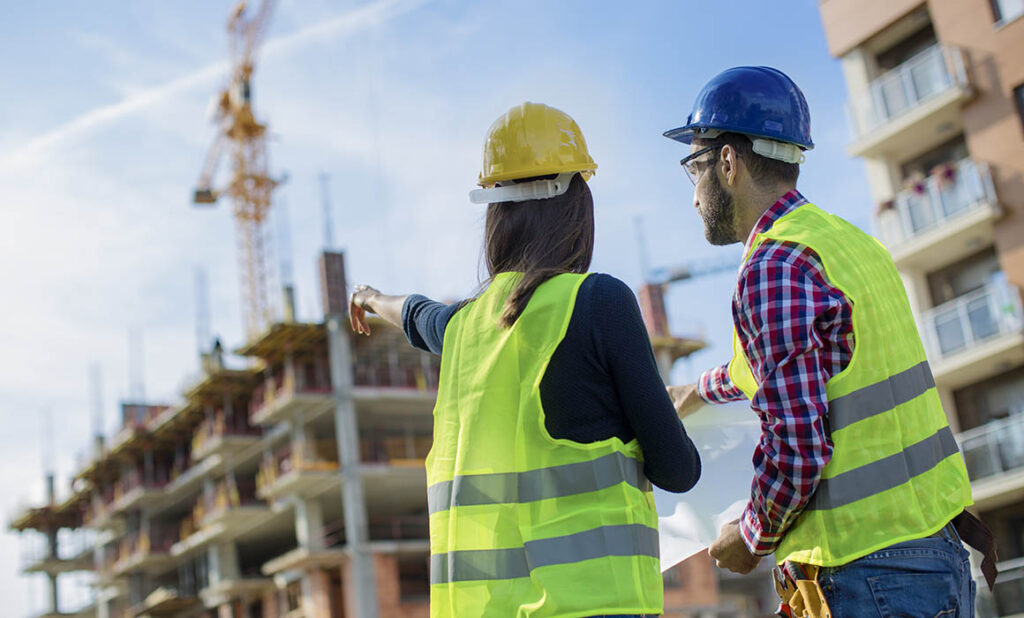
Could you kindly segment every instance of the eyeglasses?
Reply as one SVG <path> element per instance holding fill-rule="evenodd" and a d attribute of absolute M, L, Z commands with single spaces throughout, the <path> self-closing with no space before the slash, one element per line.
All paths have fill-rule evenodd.
<path fill-rule="evenodd" d="M 681 160 L 680 164 L 683 168 L 687 176 L 695 186 L 700 177 L 701 172 L 698 168 L 696 159 L 705 154 L 714 150 L 714 146 L 709 146 L 692 153 Z"/>

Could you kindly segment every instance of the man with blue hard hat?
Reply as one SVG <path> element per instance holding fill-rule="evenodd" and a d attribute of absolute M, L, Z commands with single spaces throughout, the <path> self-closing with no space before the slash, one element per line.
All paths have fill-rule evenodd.
<path fill-rule="evenodd" d="M 805 153 L 813 148 L 808 107 L 800 88 L 780 70 L 767 67 L 735 67 L 718 74 L 701 90 L 686 123 L 664 135 L 691 147 L 681 164 L 694 186 L 694 205 L 703 220 L 707 240 L 716 246 L 745 242 L 744 255 L 732 301 L 733 351 L 730 362 L 704 372 L 696 385 L 668 387 L 681 417 L 705 404 L 747 399 L 760 419 L 763 433 L 752 457 L 755 472 L 749 500 L 739 520 L 726 524 L 708 551 L 720 567 L 744 574 L 754 570 L 762 557 L 774 553 L 781 615 L 836 616 L 973 616 L 974 584 L 961 536 L 987 556 L 981 566 L 990 587 L 995 579 L 994 544 L 985 526 L 963 509 L 973 503 L 966 469 L 940 403 L 906 293 L 891 257 L 880 243 L 851 224 L 809 203 L 795 188 Z"/>

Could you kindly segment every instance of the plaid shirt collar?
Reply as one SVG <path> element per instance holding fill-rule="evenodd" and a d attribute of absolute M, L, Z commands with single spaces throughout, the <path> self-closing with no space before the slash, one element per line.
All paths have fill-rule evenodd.
<path fill-rule="evenodd" d="M 777 200 L 772 206 L 763 213 L 753 228 L 745 243 L 744 254 L 748 254 L 754 239 L 757 235 L 765 232 L 771 228 L 777 220 L 801 206 L 808 203 L 806 199 L 798 190 L 794 189 L 786 193 Z"/>

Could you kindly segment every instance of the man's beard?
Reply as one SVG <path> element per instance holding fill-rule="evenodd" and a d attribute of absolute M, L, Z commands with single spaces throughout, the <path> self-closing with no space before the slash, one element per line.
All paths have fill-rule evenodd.
<path fill-rule="evenodd" d="M 727 245 L 739 242 L 735 226 L 735 203 L 732 195 L 724 189 L 713 170 L 709 170 L 708 185 L 706 195 L 706 199 L 702 200 L 701 214 L 705 228 L 705 236 L 708 242 L 717 246 Z"/>

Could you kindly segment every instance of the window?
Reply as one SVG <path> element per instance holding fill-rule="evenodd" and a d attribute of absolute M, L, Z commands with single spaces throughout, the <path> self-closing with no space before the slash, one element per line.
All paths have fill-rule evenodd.
<path fill-rule="evenodd" d="M 994 15 L 997 23 L 1006 23 L 1015 19 L 1024 13 L 1024 0 L 991 0 Z"/>

